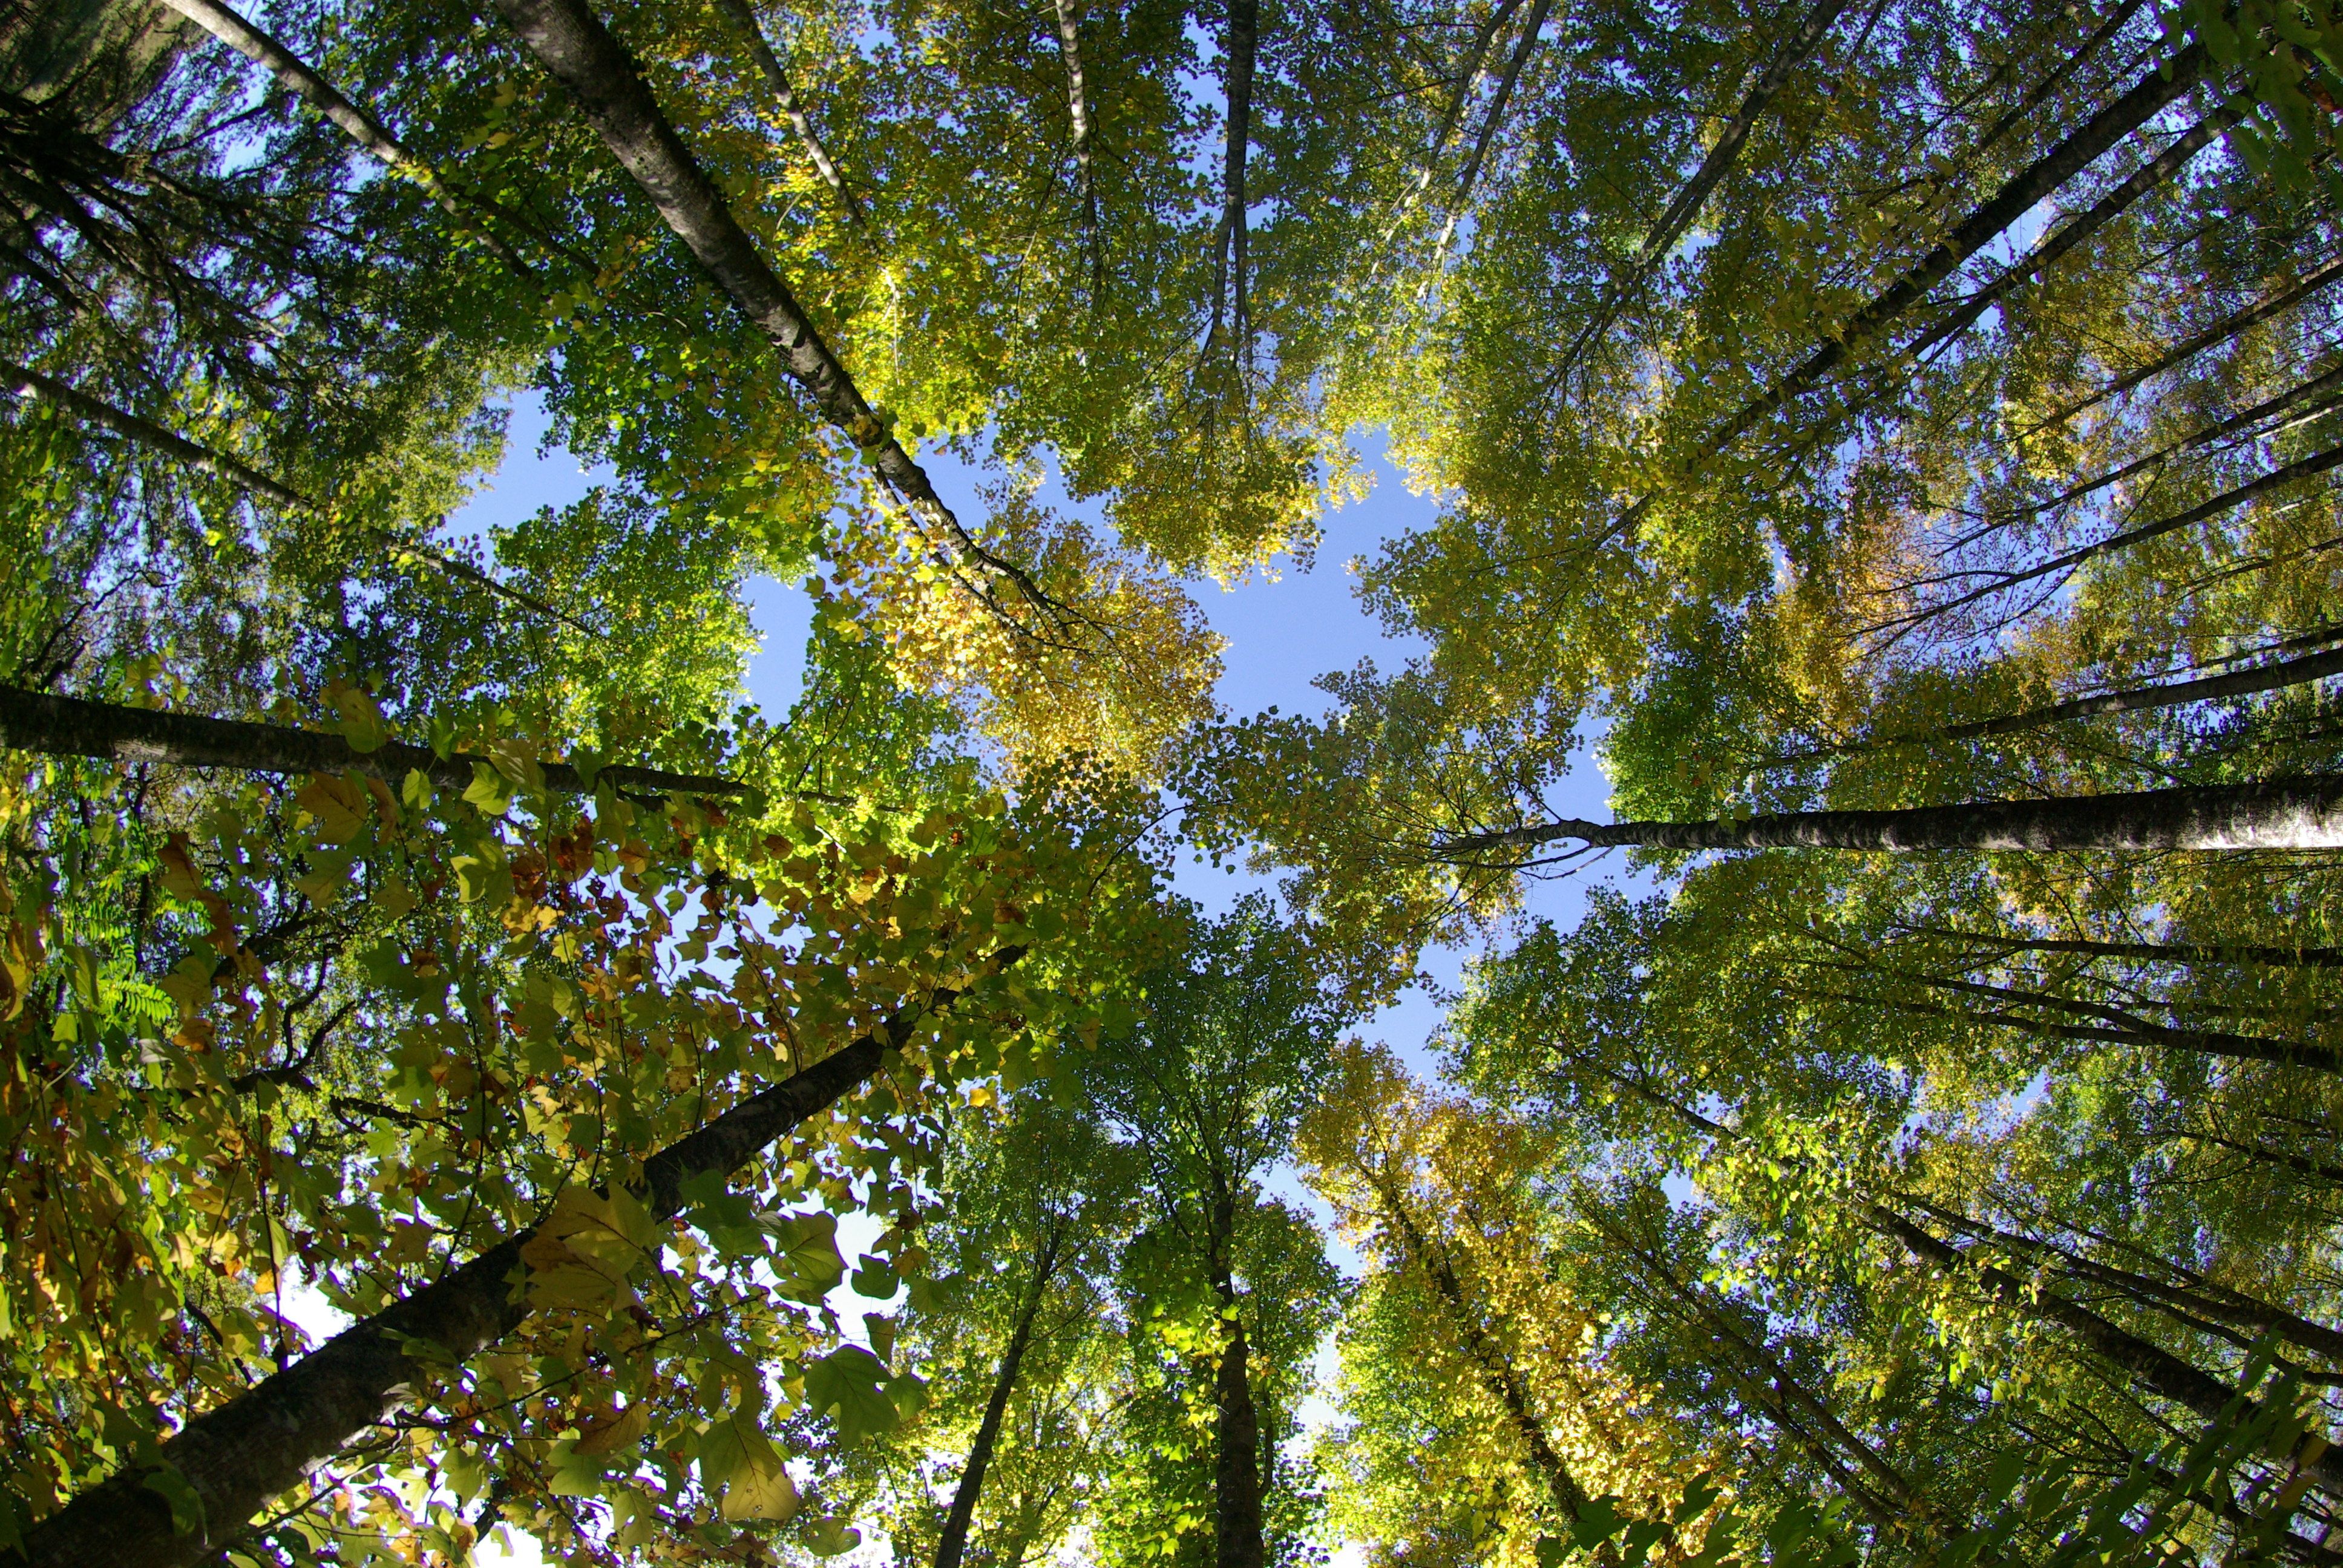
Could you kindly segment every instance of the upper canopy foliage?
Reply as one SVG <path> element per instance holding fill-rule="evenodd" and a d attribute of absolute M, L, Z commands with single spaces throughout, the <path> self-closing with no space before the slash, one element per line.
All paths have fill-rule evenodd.
<path fill-rule="evenodd" d="M 2328 1562 L 2343 1503 L 2338 898 L 2343 429 L 2343 18 L 2327 0 L 1664 4 L 1534 0 L 862 0 L 374 1 L 63 0 L 0 19 L 0 1563 L 447 1563 L 509 1524 L 568 1563 L 742 1562 L 886 1549 L 906 1562 L 1306 1563 L 1343 1534 L 1388 1564 Z M 1225 714 L 1202 585 L 1307 568 L 1374 431 L 1428 507 L 1357 566 L 1363 601 L 1422 656 L 1327 675 L 1322 714 Z M 520 397 L 597 479 L 585 498 L 474 538 L 455 515 L 496 469 Z M 1444 1087 L 1348 1035 L 1440 940 L 1487 940 L 1434 1047 Z M 786 714 L 744 701 L 752 581 L 804 582 L 814 605 L 802 695 Z M 1537 879 L 1626 846 L 1658 892 L 1594 895 L 1574 924 L 1521 920 Z M 1215 920 L 1168 888 L 1175 851 L 1282 876 Z M 1556 787 L 1594 749 L 1623 822 L 1572 819 Z"/>

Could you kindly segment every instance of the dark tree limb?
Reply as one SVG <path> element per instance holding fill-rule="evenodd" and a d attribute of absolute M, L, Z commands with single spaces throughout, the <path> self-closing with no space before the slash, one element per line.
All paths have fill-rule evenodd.
<path fill-rule="evenodd" d="M 532 275 L 528 264 L 488 227 L 472 218 L 431 164 L 405 146 L 379 121 L 347 98 L 302 60 L 220 0 L 165 0 L 166 4 L 266 70 L 290 93 L 310 105 L 377 161 L 417 182 L 459 226 L 483 242 L 502 263 L 526 276 Z"/>
<path fill-rule="evenodd" d="M 2343 672 L 2343 649 L 2332 649 L 2292 659 L 2194 679 L 2127 689 L 2069 700 L 1988 719 L 1954 724 L 1929 733 L 1888 736 L 1770 758 L 1766 765 L 1781 765 L 1863 753 L 1891 747 L 1994 737 L 2106 714 L 2158 710 L 2198 701 L 2248 695 L 2312 682 Z"/>
<path fill-rule="evenodd" d="M 2318 849 L 2343 848 L 2343 775 L 2318 775 L 2239 785 L 2207 785 L 2036 800 L 1990 801 L 1890 809 L 1810 811 L 1707 821 L 1601 823 L 1565 819 L 1435 841 L 1428 852 L 1433 859 L 1473 864 L 1498 850 L 1529 851 L 1570 839 L 1593 847 L 1640 847 L 1684 850 L 1804 848 L 1864 850 L 1964 849 L 1994 850 Z"/>
<path fill-rule="evenodd" d="M 1054 1270 L 1061 1243 L 1060 1231 L 1052 1229 L 1038 1254 L 1028 1301 L 1021 1312 L 1001 1362 L 982 1417 L 961 1471 L 940 1534 L 933 1560 L 934 1568 L 960 1568 L 973 1516 L 1031 1338 Z"/>
<path fill-rule="evenodd" d="M 203 472 L 213 473 L 279 505 L 321 516 L 331 516 L 330 510 L 237 457 L 205 447 L 172 430 L 39 372 L 0 360 L 0 376 L 14 381 L 20 392 L 43 397 L 78 417 L 138 443 L 166 453 Z M 394 553 L 409 556 L 453 578 L 476 584 L 492 593 L 597 639 L 604 635 L 526 591 L 516 588 L 466 561 L 406 539 L 377 527 L 364 530 L 387 545 Z"/>
<path fill-rule="evenodd" d="M 1897 618 L 1906 627 L 1934 618 L 2011 588 L 2056 574 L 2222 514 L 2288 484 L 2323 474 L 2343 465 L 2343 444 L 2338 444 L 2263 475 L 2173 515 L 2080 547 L 2021 571 L 1993 574 L 1991 581 L 1950 598 Z"/>
<path fill-rule="evenodd" d="M 1900 1241 L 1917 1257 L 1948 1273 L 1961 1273 L 1977 1282 L 1987 1296 L 2020 1317 L 2058 1325 L 2143 1386 L 2215 1424 L 2258 1416 L 2259 1404 L 2223 1381 L 2061 1295 L 1966 1254 L 1885 1205 L 1874 1203 L 1864 1212 L 1872 1227 Z M 2343 1499 L 2343 1451 L 2307 1440 L 2293 1455 L 2323 1493 Z"/>
<path fill-rule="evenodd" d="M 779 59 L 770 45 L 748 0 L 718 0 L 719 5 L 749 51 L 808 158 L 838 198 L 850 225 L 860 229 L 866 226 L 862 207 L 844 180 L 805 112 Z"/>
<path fill-rule="evenodd" d="M 387 1417 L 420 1369 L 405 1346 L 419 1340 L 461 1362 L 514 1331 L 529 1314 L 522 1250 L 534 1228 L 507 1239 L 348 1330 L 227 1403 L 196 1417 L 159 1447 L 159 1462 L 120 1471 L 25 1532 L 23 1553 L 0 1556 L 0 1563 L 40 1568 L 196 1568 L 235 1542 L 270 1498 L 298 1485 L 307 1471 Z M 646 1161 L 640 1188 L 646 1208 L 662 1222 L 681 1211 L 683 1185 L 693 1177 L 727 1173 L 879 1072 L 886 1051 L 909 1042 L 920 1017 L 950 1005 L 961 993 L 940 989 L 921 1009 L 905 1010 L 828 1058 L 756 1094 Z M 202 1503 L 204 1525 L 189 1534 L 176 1533 L 166 1498 L 145 1483 L 164 1466 L 175 1471 Z M 1013 947 L 995 956 L 996 970 L 1023 956 Z"/>
<path fill-rule="evenodd" d="M 1599 340 L 1623 305 L 1673 248 L 1695 218 L 1710 195 L 1736 165 L 1748 136 L 1799 65 L 1811 56 L 1845 8 L 1850 0 L 1817 0 L 1794 31 L 1778 46 L 1770 63 L 1744 95 L 1740 107 L 1696 170 L 1649 230 L 1624 276 L 1612 282 L 1597 309 L 1574 337 L 1553 378 L 1565 377 L 1590 344 Z"/>
<path fill-rule="evenodd" d="M 146 709 L 0 686 L 0 748 L 49 754 L 278 774 L 359 773 L 397 783 L 410 771 L 420 771 L 438 784 L 462 789 L 473 782 L 475 766 L 494 768 L 491 759 L 460 751 L 443 759 L 430 749 L 390 741 L 371 751 L 357 751 L 340 734 Z M 626 766 L 602 768 L 597 778 L 619 789 L 724 798 L 745 797 L 750 788 L 739 780 Z M 540 769 L 548 789 L 566 793 L 588 793 L 589 787 L 573 764 L 546 761 Z"/>
<path fill-rule="evenodd" d="M 583 0 L 497 0 L 498 10 L 539 64 L 568 90 L 608 147 L 709 276 L 782 355 L 784 367 L 828 423 L 845 435 L 920 523 L 936 530 L 986 571 L 1009 580 L 1035 606 L 1062 616 L 1066 612 L 1023 568 L 984 548 L 942 500 L 924 470 L 895 439 L 785 284 L 768 264 L 654 98 L 629 53 Z"/>

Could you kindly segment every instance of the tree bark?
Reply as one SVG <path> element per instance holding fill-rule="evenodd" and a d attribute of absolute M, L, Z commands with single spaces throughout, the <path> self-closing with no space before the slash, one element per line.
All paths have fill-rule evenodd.
<path fill-rule="evenodd" d="M 2105 1025 L 2067 1023 L 2018 1013 L 1954 1008 L 1902 999 L 1823 993 L 1835 998 L 1919 1015 L 1989 1024 L 2066 1040 L 2145 1046 L 2237 1060 L 2265 1061 L 2333 1074 L 2343 1074 L 2343 1054 L 2331 1048 L 2218 1031 L 2177 1029 L 2127 1016 L 2122 1021 Z M 2054 1006 L 2066 999 L 2043 998 L 2031 1005 Z"/>
<path fill-rule="evenodd" d="M 1247 1337 L 1237 1307 L 1229 1255 L 1233 1231 L 1233 1197 L 1223 1181 L 1213 1196 L 1211 1245 L 1212 1282 L 1227 1315 L 1223 1351 L 1215 1374 L 1216 1447 L 1215 1568 L 1263 1568 L 1266 1560 L 1260 1471 L 1256 1461 L 1261 1432 L 1249 1378 Z"/>
<path fill-rule="evenodd" d="M 936 492 L 927 474 L 890 433 L 780 277 L 769 266 L 652 95 L 628 51 L 582 0 L 497 0 L 498 10 L 544 68 L 568 91 L 603 141 L 704 269 L 756 327 L 780 351 L 786 372 L 802 387 L 822 417 L 850 439 L 921 523 L 941 529 L 965 556 L 1013 582 L 1033 605 L 1055 610 L 1056 603 L 1022 568 L 994 555 L 973 538 Z"/>
<path fill-rule="evenodd" d="M 2240 785 L 2207 785 L 2036 800 L 1990 801 L 1890 809 L 1832 810 L 1763 815 L 1735 820 L 1603 823 L 1567 819 L 1434 841 L 1428 853 L 1433 859 L 1468 864 L 1496 850 L 1529 850 L 1566 839 L 1594 847 L 1640 847 L 1687 850 L 1802 848 L 1879 851 L 1930 849 L 2020 850 L 2146 850 L 2321 849 L 2343 847 L 2343 776 L 2318 775 Z"/>
<path fill-rule="evenodd" d="M 2325 947 L 2294 948 L 2259 945 L 2100 941 L 2087 939 L 2036 939 L 1937 928 L 1903 927 L 1915 934 L 1953 939 L 1997 947 L 2007 951 L 2046 951 L 2144 960 L 2190 963 L 2214 962 L 2291 967 L 2343 967 L 2343 948 Z"/>
<path fill-rule="evenodd" d="M 2223 1381 L 2056 1293 L 2041 1289 L 1995 1266 L 1974 1260 L 1886 1206 L 1874 1203 L 1865 1213 L 1874 1227 L 1903 1242 L 1916 1256 L 1947 1271 L 1962 1271 L 1979 1282 L 1987 1295 L 2019 1316 L 2059 1325 L 2153 1392 L 2181 1405 L 2209 1423 L 2258 1415 L 2261 1407 Z M 2308 1442 L 2294 1455 L 2322 1493 L 2343 1499 L 2343 1451 Z"/>
<path fill-rule="evenodd" d="M 2021 571 L 1993 574 L 1992 581 L 1939 604 L 1928 606 L 1899 619 L 1907 626 L 1939 617 L 1996 594 L 2080 565 L 2226 512 L 2279 487 L 2326 473 L 2343 464 L 2343 444 L 2338 444 L 2247 481 L 2174 515 L 2087 545 Z"/>
<path fill-rule="evenodd" d="M 2123 96 L 2105 106 L 2043 156 L 2006 182 L 1991 199 L 1973 211 L 1903 276 L 1854 315 L 1833 337 L 1710 434 L 1703 449 L 1720 450 L 1844 362 L 1851 349 L 1877 336 L 1955 270 L 2074 176 L 2195 86 L 2211 65 L 2203 45 L 2191 43 L 2163 65 L 2148 70 Z"/>
<path fill-rule="evenodd" d="M 489 758 L 459 751 L 443 759 L 427 748 L 390 741 L 372 751 L 359 753 L 339 734 L 131 708 L 0 686 L 0 747 L 49 754 L 280 774 L 357 772 L 398 783 L 411 769 L 458 789 L 472 783 L 475 766 L 494 767 Z M 597 775 L 619 789 L 730 798 L 749 794 L 749 787 L 738 780 L 612 765 Z M 540 769 L 548 788 L 566 793 L 586 793 L 589 788 L 573 764 L 547 762 Z"/>
<path fill-rule="evenodd" d="M 2227 340 L 2308 297 L 2343 276 L 2343 257 L 2316 269 L 2300 282 L 2237 312 L 2176 345 L 2157 358 L 2061 408 L 2029 428 L 2026 434 L 2053 426 L 2134 388 L 2149 378 L 2187 360 L 2207 348 Z"/>
<path fill-rule="evenodd" d="M 1993 281 L 1975 292 L 1950 315 L 1903 350 L 1914 359 L 1964 332 L 2012 289 L 2027 281 L 2124 212 L 2140 197 L 2175 176 L 2221 133 L 2245 116 L 2242 107 L 2226 105 L 2210 113 L 2081 215 L 2064 225 Z"/>
<path fill-rule="evenodd" d="M 1232 337 L 1232 362 L 1241 364 L 1251 342 L 1248 284 L 1247 171 L 1250 140 L 1251 100 L 1258 39 L 1256 0 L 1226 0 L 1227 21 L 1224 35 L 1225 145 L 1223 165 L 1223 211 L 1220 230 L 1212 312 L 1206 339 L 1208 346 L 1219 337 L 1226 304 Z"/>
<path fill-rule="evenodd" d="M 501 262 L 525 276 L 533 276 L 527 263 L 490 230 L 468 216 L 432 165 L 406 147 L 379 123 L 283 45 L 219 0 L 164 0 L 169 6 L 267 70 L 290 93 L 312 106 L 375 159 L 415 180 L 459 226 L 481 240 Z"/>
<path fill-rule="evenodd" d="M 84 419 L 175 457 L 199 471 L 216 474 L 281 506 L 329 517 L 332 511 L 241 459 L 203 446 L 170 429 L 37 371 L 0 359 L 0 374 L 24 394 L 40 396 Z M 408 554 L 448 576 L 480 586 L 490 592 L 595 638 L 604 635 L 534 596 L 508 585 L 464 561 L 401 539 L 387 529 L 368 527 L 363 530 L 396 551 Z"/>
<path fill-rule="evenodd" d="M 1038 1256 L 1030 1297 L 1019 1317 L 1002 1359 L 982 1417 L 947 1513 L 933 1560 L 935 1568 L 960 1568 L 975 1510 L 993 1452 L 1055 1262 L 1060 1236 L 1053 1230 Z"/>
<path fill-rule="evenodd" d="M 1747 136 L 1800 65 L 1812 55 L 1847 5 L 1849 0 L 1817 0 L 1744 96 L 1740 107 L 1694 173 L 1646 235 L 1623 279 L 1607 290 L 1600 308 L 1573 340 L 1553 378 L 1565 377 L 1586 347 L 1606 330 L 1618 307 L 1672 248 L 1698 215 L 1708 197 L 1736 164 Z"/>
<path fill-rule="evenodd" d="M 1395 1184 L 1371 1171 L 1363 1171 L 1383 1201 L 1384 1215 L 1400 1236 L 1405 1251 L 1423 1271 L 1447 1309 L 1472 1360 L 1480 1368 L 1484 1387 L 1499 1400 L 1564 1517 L 1575 1523 L 1588 1504 L 1588 1497 L 1552 1444 L 1535 1412 L 1525 1380 L 1473 1312 L 1453 1268 L 1432 1245 L 1408 1211 Z"/>
<path fill-rule="evenodd" d="M 2229 1324 L 2259 1332 L 2274 1331 L 2294 1345 L 2343 1362 L 2343 1332 L 2235 1291 L 2170 1284 L 2137 1271 L 2081 1256 L 2054 1243 L 2005 1231 L 1941 1210 L 1923 1201 L 1899 1195 L 1899 1201 L 1911 1201 L 1940 1221 L 1984 1240 L 2056 1260 L 2061 1269 L 2077 1280 L 2122 1291 L 2145 1305 L 2160 1308 L 2167 1305 Z"/>
<path fill-rule="evenodd" d="M 864 224 L 864 214 L 804 112 L 782 65 L 770 45 L 748 0 L 719 0 L 719 5 L 742 37 L 810 162 L 839 199 L 850 225 L 860 228 Z"/>
<path fill-rule="evenodd" d="M 1085 230 L 1092 253 L 1093 287 L 1097 287 L 1103 276 L 1103 241 L 1100 227 L 1085 75 L 1081 49 L 1077 0 L 1053 0 L 1058 37 L 1065 70 L 1071 146 L 1076 161 L 1079 193 L 1083 207 Z"/>
<path fill-rule="evenodd" d="M 25 1532 L 23 1554 L 0 1557 L 25 1568 L 196 1568 L 235 1542 L 260 1509 L 388 1413 L 418 1370 L 403 1347 L 407 1340 L 426 1340 L 460 1362 L 508 1333 L 529 1315 L 521 1251 L 534 1229 L 518 1233 L 353 1327 L 227 1403 L 196 1417 L 160 1446 L 158 1465 L 124 1469 Z M 652 1156 L 644 1166 L 642 1191 L 645 1206 L 662 1221 L 680 1212 L 684 1182 L 707 1172 L 727 1173 L 877 1073 L 886 1051 L 910 1040 L 918 1013 L 906 1010 L 830 1057 L 740 1102 L 709 1124 Z M 202 1503 L 204 1524 L 192 1533 L 176 1533 L 164 1496 L 145 1484 L 163 1466 L 176 1471 Z M 939 989 L 920 1013 L 948 1008 L 961 993 Z M 1021 947 L 995 955 L 996 970 L 1022 958 Z"/>
<path fill-rule="evenodd" d="M 1891 747 L 1994 737 L 2106 714 L 2159 710 L 2199 701 L 2254 694 L 2315 681 L 2343 672 L 2343 649 L 2333 649 L 2288 660 L 2189 680 L 2137 687 L 2066 701 L 1988 719 L 1950 725 L 1931 733 L 1888 736 L 1784 756 L 1770 760 L 1780 764 L 1859 754 Z"/>

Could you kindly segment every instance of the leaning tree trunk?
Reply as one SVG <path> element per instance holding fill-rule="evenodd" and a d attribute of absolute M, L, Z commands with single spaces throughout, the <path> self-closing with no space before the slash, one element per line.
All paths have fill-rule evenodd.
<path fill-rule="evenodd" d="M 2249 1419 L 2259 1413 L 2260 1406 L 2228 1383 L 2067 1298 L 1968 1256 L 1886 1205 L 1870 1204 L 1865 1218 L 1874 1228 L 1903 1242 L 1915 1255 L 1946 1271 L 1968 1273 L 1996 1302 L 2026 1318 L 2060 1326 L 2147 1389 L 2186 1408 L 2210 1424 Z M 2333 1449 L 2315 1437 L 2306 1437 L 2292 1456 L 2318 1489 L 2331 1497 L 2343 1498 L 2343 1449 Z"/>
<path fill-rule="evenodd" d="M 991 1457 L 1053 1269 L 1060 1236 L 1053 1231 L 1038 1256 L 1029 1300 L 1021 1313 L 1002 1359 L 982 1417 L 950 1506 L 934 1556 L 934 1568 L 958 1568 L 964 1555 L 968 1535 Z"/>
<path fill-rule="evenodd" d="M 339 734 L 137 709 L 0 686 L 0 748 L 51 754 L 280 774 L 356 772 L 397 783 L 411 770 L 460 789 L 473 782 L 475 767 L 494 767 L 489 758 L 459 751 L 443 759 L 430 749 L 390 741 L 362 752 Z M 596 775 L 618 789 L 666 791 L 699 796 L 738 797 L 749 793 L 749 786 L 729 779 L 680 774 L 646 768 L 612 766 Z M 574 765 L 550 762 L 540 765 L 546 787 L 567 793 L 583 793 L 590 788 Z"/>
<path fill-rule="evenodd" d="M 1432 844 L 1429 859 L 1462 863 L 1487 863 L 1496 851 L 1532 851 L 1554 842 L 1574 840 L 1592 847 L 1641 847 L 1694 851 L 1797 847 L 1874 851 L 1925 849 L 2026 850 L 2318 849 L 2343 848 L 2343 774 L 2279 779 L 2255 784 L 2199 786 L 2036 800 L 1993 801 L 1893 809 L 1811 811 L 1706 821 L 1598 823 L 1570 819 L 1463 836 Z"/>
<path fill-rule="evenodd" d="M 226 1404 L 196 1417 L 160 1446 L 156 1463 L 127 1466 L 25 1532 L 22 1553 L 0 1553 L 0 1568 L 185 1568 L 217 1558 L 269 1500 L 298 1485 L 309 1470 L 387 1416 L 417 1370 L 404 1347 L 409 1341 L 427 1341 L 460 1362 L 518 1327 L 532 1309 L 514 1288 L 533 1229 L 515 1235 L 336 1337 Z M 644 1206 L 661 1221 L 681 1212 L 685 1183 L 708 1172 L 725 1175 L 877 1073 L 886 1050 L 908 1044 L 917 1025 L 909 1013 L 897 1015 L 838 1052 L 749 1098 L 646 1161 L 641 1183 Z M 186 1534 L 176 1532 L 170 1504 L 146 1482 L 166 1468 L 175 1471 L 201 1503 L 203 1524 Z M 950 1005 L 961 993 L 941 989 L 929 997 L 924 1013 Z M 1011 947 L 995 955 L 995 970 L 1015 962 L 1025 950 Z"/>

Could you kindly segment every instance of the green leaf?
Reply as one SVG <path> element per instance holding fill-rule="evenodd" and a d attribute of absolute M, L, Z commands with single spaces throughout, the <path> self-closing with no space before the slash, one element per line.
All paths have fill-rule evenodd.
<path fill-rule="evenodd" d="M 892 1381 L 885 1365 L 860 1346 L 845 1345 L 807 1366 L 805 1377 L 806 1402 L 815 1413 L 834 1416 L 841 1441 L 850 1445 L 893 1430 L 900 1424 L 901 1412 L 884 1386 Z"/>
<path fill-rule="evenodd" d="M 197 1534 L 204 1530 L 205 1513 L 201 1499 L 186 1478 L 175 1467 L 163 1463 L 149 1473 L 140 1484 L 162 1497 L 169 1507 L 175 1533 L 181 1535 Z"/>
<path fill-rule="evenodd" d="M 503 817 L 510 808 L 513 799 L 512 785 L 499 771 L 482 762 L 475 761 L 473 765 L 473 780 L 463 792 L 463 799 L 485 816 L 492 819 Z"/>

